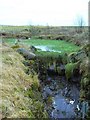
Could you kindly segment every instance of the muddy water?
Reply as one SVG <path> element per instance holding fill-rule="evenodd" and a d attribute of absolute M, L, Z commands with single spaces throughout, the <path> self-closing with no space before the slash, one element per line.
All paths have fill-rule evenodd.
<path fill-rule="evenodd" d="M 67 82 L 64 77 L 57 76 L 55 77 L 48 77 L 45 84 L 43 84 L 42 94 L 43 96 L 44 101 L 46 101 L 46 109 L 48 113 L 50 118 L 76 118 L 78 115 L 79 117 L 79 110 L 80 112 L 79 108 L 77 108 L 79 105 L 78 106 L 79 102 L 79 88 L 78 84 L 72 84 Z"/>
<path fill-rule="evenodd" d="M 42 92 L 43 100 L 45 104 L 45 108 L 48 113 L 49 117 L 52 118 L 56 119 L 60 118 L 71 119 L 81 118 L 85 118 L 86 112 L 87 114 L 88 106 L 88 102 L 84 101 L 82 103 L 79 99 L 80 97 L 79 93 L 80 95 L 80 85 L 79 80 L 80 82 L 80 76 L 75 77 L 74 75 L 74 79 L 72 78 L 74 80 L 70 80 L 73 82 L 68 82 L 66 79 L 64 74 L 61 75 L 63 76 L 56 75 L 56 73 L 52 75 L 51 77 L 52 73 L 50 75 L 50 70 L 49 72 L 47 71 L 48 74 L 45 75 L 44 72 L 43 65 L 40 68 L 40 73 L 39 77 L 40 75 L 40 80 L 42 88 Z M 52 49 L 45 46 L 34 46 L 37 48 L 42 51 L 54 52 L 58 52 L 61 53 L 61 51 L 52 50 Z M 51 71 L 55 69 L 52 68 L 54 66 L 52 66 L 50 67 Z M 44 74 L 44 79 L 42 79 Z M 40 64 L 41 66 L 41 63 Z M 78 82 L 75 82 L 76 81 Z"/>
<path fill-rule="evenodd" d="M 73 83 L 69 82 L 64 78 L 66 77 L 60 76 L 54 76 L 56 75 L 52 76 L 48 75 L 48 76 L 45 81 L 41 82 L 42 89 L 42 93 L 43 99 L 46 105 L 45 106 L 50 118 L 56 118 L 54 119 L 61 118 L 75 118 L 79 116 L 80 116 L 79 99 L 79 94 L 80 90 L 79 89 L 79 84 L 77 83 Z M 56 52 L 62 53 L 60 52 L 62 51 L 56 51 L 51 49 L 46 46 L 34 46 L 37 48 L 43 51 Z"/>

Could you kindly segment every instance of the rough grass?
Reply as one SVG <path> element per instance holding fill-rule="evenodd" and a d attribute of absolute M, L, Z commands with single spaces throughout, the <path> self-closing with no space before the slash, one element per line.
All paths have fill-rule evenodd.
<path fill-rule="evenodd" d="M 1 35 L 5 38 L 27 38 L 32 37 L 46 39 L 55 39 L 62 38 L 62 40 L 65 39 L 63 40 L 71 42 L 77 45 L 81 45 L 86 44 L 90 41 L 88 41 L 89 38 L 88 37 L 89 35 L 88 26 L 83 26 L 81 30 L 80 26 L 57 26 L 59 27 L 51 26 L 0 26 L 2 28 L 0 32 L 0 36 Z M 81 31 L 83 32 L 80 32 Z"/>
<path fill-rule="evenodd" d="M 41 100 L 41 95 L 38 90 L 39 84 L 39 82 L 36 74 L 35 73 L 33 77 L 31 74 L 29 75 L 27 75 L 26 72 L 25 72 L 27 68 L 22 64 L 22 61 L 25 59 L 12 49 L 8 47 L 10 46 L 4 45 L 0 48 L 0 52 L 2 49 L 2 73 L 0 75 L 0 107 L 0 111 L 3 117 L 14 118 L 35 118 L 44 117 L 44 119 L 47 115 L 45 111 L 44 110 L 43 105 Z M 30 97 L 29 96 L 30 93 L 29 88 L 35 97 L 36 93 L 38 93 L 37 94 L 36 98 Z M 35 89 L 32 89 L 32 86 L 35 86 Z M 37 97 L 37 96 L 40 96 L 39 100 Z M 40 110 L 37 108 L 40 107 Z M 29 94 L 28 92 L 29 90 Z"/>
<path fill-rule="evenodd" d="M 52 40 L 48 40 L 42 39 L 44 40 L 38 39 L 32 39 L 28 40 L 23 40 L 20 42 L 27 46 L 33 45 L 34 46 L 40 45 L 41 46 L 45 46 L 49 48 L 50 49 L 58 51 L 61 51 L 62 55 L 64 53 L 76 52 L 75 51 L 79 50 L 80 47 L 77 46 L 72 43 L 71 43 L 64 41 Z M 10 44 L 10 45 L 14 45 L 15 43 L 15 39 L 5 39 L 2 41 L 4 41 Z M 40 53 L 40 54 L 44 53 L 42 54 L 48 54 L 46 55 L 50 54 L 48 55 L 52 54 L 50 55 L 58 54 L 58 52 L 53 53 L 55 52 L 45 52 L 39 51 L 38 54 Z"/>

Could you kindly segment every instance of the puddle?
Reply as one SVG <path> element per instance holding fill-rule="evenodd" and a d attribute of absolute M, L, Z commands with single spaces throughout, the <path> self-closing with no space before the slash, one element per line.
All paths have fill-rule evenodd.
<path fill-rule="evenodd" d="M 75 109 L 76 105 L 75 107 L 75 100 L 71 100 L 73 99 L 69 100 L 69 99 L 64 97 L 61 93 L 59 93 L 53 97 L 53 103 L 52 103 L 54 110 L 52 110 L 51 115 L 52 118 L 74 118 L 76 116 Z"/>
<path fill-rule="evenodd" d="M 49 105 L 45 105 L 48 107 L 46 108 L 49 114 L 50 118 L 55 118 L 53 119 L 62 118 L 76 118 L 78 116 L 79 112 L 79 110 L 77 108 L 77 105 L 79 109 L 79 89 L 76 84 L 75 86 L 73 83 L 73 85 L 67 82 L 63 81 L 62 80 L 64 79 L 59 80 L 61 79 L 58 80 L 57 78 L 53 79 L 52 79 L 50 84 L 48 86 L 48 84 L 44 86 L 42 93 L 43 94 L 43 98 L 46 99 L 47 102 L 49 96 L 52 97 L 52 103 Z M 76 112 L 76 108 L 77 110 Z"/>
<path fill-rule="evenodd" d="M 45 104 L 45 108 L 50 118 L 58 119 L 59 118 L 71 119 L 72 117 L 72 119 L 81 118 L 81 117 L 84 118 L 86 114 L 87 110 L 88 103 L 84 102 L 85 103 L 81 103 L 79 100 L 80 96 L 79 97 L 80 91 L 80 84 L 75 82 L 76 83 L 72 82 L 68 82 L 66 79 L 65 75 L 62 76 L 56 75 L 56 73 L 52 75 L 53 74 L 50 74 L 54 68 L 54 66 L 51 66 L 50 68 L 51 72 L 50 70 L 47 75 L 43 81 L 42 76 L 40 79 L 40 83 L 42 87 L 42 92 L 41 90 L 42 94 L 43 100 Z M 40 46 L 34 46 L 38 49 L 44 51 L 54 52 L 58 52 L 61 53 L 61 51 L 52 50 L 52 49 L 46 46 L 42 46 L 38 45 Z M 61 65 L 61 69 L 65 69 L 63 65 Z M 79 75 L 77 78 L 78 79 Z"/>
<path fill-rule="evenodd" d="M 54 110 L 52 110 L 51 115 L 52 118 L 74 118 L 75 117 L 74 106 L 74 102 L 72 105 L 69 100 L 64 98 L 61 94 L 59 94 L 55 96 L 53 100 L 53 104 Z"/>
<path fill-rule="evenodd" d="M 48 51 L 50 49 L 46 46 L 43 46 L 39 45 L 34 47 L 43 51 Z"/>
<path fill-rule="evenodd" d="M 60 52 L 62 51 L 54 50 L 46 46 L 39 45 L 34 47 L 43 51 L 54 52 L 62 53 Z"/>

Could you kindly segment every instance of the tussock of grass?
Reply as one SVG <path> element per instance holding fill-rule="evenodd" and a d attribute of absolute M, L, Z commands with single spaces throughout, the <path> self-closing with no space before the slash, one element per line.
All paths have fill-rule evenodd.
<path fill-rule="evenodd" d="M 27 92 L 27 90 L 31 88 L 32 84 L 34 86 L 35 84 L 36 89 L 37 89 L 39 85 L 39 82 L 36 74 L 32 77 L 31 73 L 30 75 L 27 75 L 25 72 L 26 68 L 23 64 L 22 61 L 25 59 L 22 56 L 17 53 L 12 49 L 7 46 L 4 46 L 3 44 L 3 46 L 0 50 L 2 50 L 2 74 L 0 74 L 0 101 L 3 101 L 1 102 L 0 103 L 0 111 L 2 111 L 2 113 L 3 117 L 14 118 L 32 118 L 36 117 L 35 113 L 37 113 L 39 117 L 41 117 L 39 116 L 45 117 L 45 112 L 42 112 L 37 109 L 38 106 L 33 105 L 38 101 L 35 101 L 33 98 L 29 98 L 29 96 Z M 40 94 L 37 90 L 37 97 Z M 35 89 L 31 91 L 33 92 L 33 94 L 35 93 Z M 34 110 L 29 108 L 34 108 L 35 110 L 35 112 L 32 111 Z M 42 105 L 41 101 L 39 106 L 43 106 Z M 42 111 L 44 111 L 43 109 L 42 107 Z M 38 110 L 38 114 L 37 112 Z"/>

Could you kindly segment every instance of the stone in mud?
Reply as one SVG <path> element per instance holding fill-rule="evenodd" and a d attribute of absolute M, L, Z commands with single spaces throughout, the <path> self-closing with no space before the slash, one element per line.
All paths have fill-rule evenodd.
<path fill-rule="evenodd" d="M 30 52 L 24 48 L 21 48 L 17 49 L 17 52 L 21 54 L 22 54 L 22 56 L 29 60 L 34 59 L 36 56 L 34 53 Z"/>
<path fill-rule="evenodd" d="M 35 46 L 30 46 L 31 51 L 34 53 L 36 50 L 37 52 L 37 48 L 33 47 Z"/>

